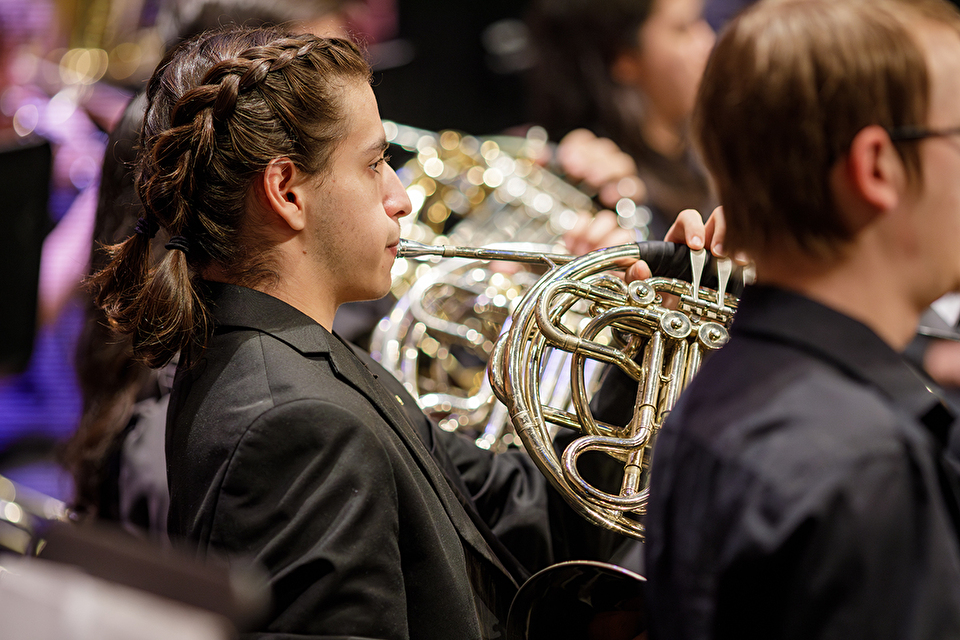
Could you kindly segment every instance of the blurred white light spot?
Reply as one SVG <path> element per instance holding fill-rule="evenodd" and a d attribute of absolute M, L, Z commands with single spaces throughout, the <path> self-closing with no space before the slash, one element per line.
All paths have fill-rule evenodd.
<path fill-rule="evenodd" d="M 384 129 L 385 137 L 388 142 L 391 142 L 395 140 L 399 133 L 399 127 L 394 121 L 384 120 L 382 124 Z"/>
<path fill-rule="evenodd" d="M 436 148 L 437 142 L 434 137 L 427 135 L 423 135 L 418 138 L 416 145 L 418 152 L 423 153 L 428 153 L 429 155 L 436 156 L 437 152 Z"/>
<path fill-rule="evenodd" d="M 652 213 L 650 209 L 646 206 L 642 206 L 637 208 L 636 213 L 638 226 L 644 226 L 649 225 L 652 219 Z"/>
<path fill-rule="evenodd" d="M 546 213 L 550 211 L 553 206 L 554 202 L 553 198 L 549 194 L 541 193 L 533 200 L 533 208 L 540 213 Z"/>
<path fill-rule="evenodd" d="M 616 211 L 620 216 L 627 217 L 633 217 L 636 211 L 637 207 L 635 202 L 628 198 L 621 198 L 616 205 Z"/>
<path fill-rule="evenodd" d="M 74 99 L 75 92 L 68 89 L 66 89 L 57 93 L 50 101 L 47 106 L 47 118 L 51 124 L 63 124 L 73 115 L 76 110 L 76 103 Z"/>
<path fill-rule="evenodd" d="M 497 168 L 490 168 L 483 172 L 483 180 L 486 185 L 492 188 L 498 188 L 503 182 L 503 175 Z"/>
<path fill-rule="evenodd" d="M 13 124 L 14 129 L 17 134 L 22 137 L 29 135 L 35 130 L 39 122 L 39 111 L 35 104 L 27 104 L 19 108 L 14 115 Z"/>
<path fill-rule="evenodd" d="M 566 209 L 557 217 L 557 224 L 564 230 L 569 230 L 573 229 L 577 221 L 578 217 L 576 213 L 570 209 Z"/>
<path fill-rule="evenodd" d="M 444 162 L 438 158 L 434 157 L 426 160 L 423 165 L 424 171 L 425 174 L 432 178 L 437 178 L 441 176 L 444 169 Z"/>
<path fill-rule="evenodd" d="M 13 524 L 20 523 L 23 516 L 22 509 L 15 503 L 9 502 L 4 505 L 3 515 L 5 519 Z"/>
<path fill-rule="evenodd" d="M 412 209 L 410 213 L 415 214 L 419 212 L 426 198 L 425 190 L 419 185 L 414 185 L 407 189 L 407 193 L 412 203 Z"/>
<path fill-rule="evenodd" d="M 399 277 L 404 275 L 408 272 L 409 266 L 408 261 L 404 258 L 398 258 L 394 263 L 391 269 L 391 275 L 395 277 Z"/>
<path fill-rule="evenodd" d="M 507 183 L 506 187 L 507 191 L 511 196 L 520 197 L 526 191 L 527 183 L 522 178 L 516 177 L 512 177 Z"/>

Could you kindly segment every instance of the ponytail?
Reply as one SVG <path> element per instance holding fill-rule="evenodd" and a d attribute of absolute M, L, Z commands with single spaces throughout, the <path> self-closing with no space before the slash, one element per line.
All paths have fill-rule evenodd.
<path fill-rule="evenodd" d="M 140 361 L 153 368 L 162 367 L 193 341 L 203 342 L 209 330 L 209 315 L 193 281 L 187 260 L 187 252 L 182 247 L 184 240 L 167 242 L 167 254 L 153 269 L 149 268 L 152 236 L 156 233 L 156 223 L 147 218 L 141 218 L 137 224 L 136 233 L 125 241 L 105 248 L 109 261 L 106 267 L 88 279 L 88 286 L 93 290 L 95 303 L 103 310 L 112 329 L 119 333 L 132 335 L 135 354 Z"/>
<path fill-rule="evenodd" d="M 155 268 L 134 302 L 134 307 L 140 312 L 141 320 L 133 330 L 134 348 L 148 366 L 159 367 L 167 363 L 180 351 L 185 351 L 191 342 L 204 343 L 211 327 L 209 313 L 190 272 L 186 253 L 180 250 L 170 249 L 168 244 L 167 254 Z"/>

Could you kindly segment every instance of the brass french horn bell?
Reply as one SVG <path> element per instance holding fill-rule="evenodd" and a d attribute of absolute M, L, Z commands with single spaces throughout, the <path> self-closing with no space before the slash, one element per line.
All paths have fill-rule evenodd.
<path fill-rule="evenodd" d="M 704 357 L 727 342 L 738 298 L 727 290 L 729 285 L 742 282 L 742 272 L 732 281 L 734 270 L 730 260 L 716 260 L 704 252 L 667 242 L 644 242 L 601 249 L 576 258 L 567 255 L 496 249 L 422 245 L 402 240 L 398 255 L 453 257 L 545 264 L 549 269 L 522 297 L 493 349 L 487 370 L 492 389 L 509 412 L 510 419 L 523 446 L 546 477 L 582 516 L 599 525 L 643 540 L 642 518 L 647 507 L 649 466 L 658 431 L 684 388 L 697 371 Z M 590 407 L 591 393 L 583 377 L 591 361 L 618 369 L 638 383 L 633 416 L 626 425 L 613 425 L 595 419 Z M 542 403 L 541 383 L 550 359 L 548 354 L 560 351 L 570 355 L 569 382 L 573 400 L 568 408 Z M 595 451 L 620 461 L 623 469 L 619 491 L 604 490 L 589 483 L 577 467 L 581 457 Z M 613 272 L 622 270 L 625 260 L 646 260 L 654 277 L 628 284 Z M 560 454 L 556 449 L 553 436 L 563 427 L 576 433 Z"/>

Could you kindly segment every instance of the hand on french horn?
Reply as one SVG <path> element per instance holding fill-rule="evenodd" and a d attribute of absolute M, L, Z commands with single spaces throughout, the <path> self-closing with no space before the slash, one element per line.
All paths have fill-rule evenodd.
<path fill-rule="evenodd" d="M 694 251 L 708 247 L 714 256 L 724 257 L 723 244 L 726 230 L 722 207 L 716 207 L 705 224 L 700 213 L 693 209 L 687 209 L 679 213 L 674 223 L 664 237 L 665 241 L 684 244 Z M 638 261 L 627 267 L 625 280 L 629 282 L 649 278 L 652 274 L 647 264 L 642 261 Z"/>

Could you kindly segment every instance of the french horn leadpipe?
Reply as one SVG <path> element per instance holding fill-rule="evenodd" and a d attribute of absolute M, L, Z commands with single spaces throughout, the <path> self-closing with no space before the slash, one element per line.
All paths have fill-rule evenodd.
<path fill-rule="evenodd" d="M 566 264 L 579 258 L 568 254 L 491 248 L 444 245 L 428 245 L 401 237 L 398 247 L 397 258 L 419 258 L 424 257 L 447 258 L 462 258 L 486 261 L 505 261 L 554 267 Z M 704 270 L 708 256 L 704 250 L 694 251 L 682 246 L 664 242 L 645 242 L 615 247 L 619 251 L 617 259 L 638 259 L 647 261 L 655 275 L 662 271 L 671 272 L 677 277 L 690 280 L 693 285 L 691 293 L 694 299 L 698 298 Z M 735 277 L 731 260 L 717 259 L 716 263 L 717 273 L 713 285 L 718 291 L 717 300 L 722 307 L 728 282 L 734 281 L 749 282 L 750 275 L 748 270 L 739 269 Z M 679 266 L 688 254 L 690 262 L 685 269 Z M 649 253 L 644 251 L 645 246 L 654 248 Z"/>
<path fill-rule="evenodd" d="M 565 264 L 573 260 L 575 256 L 564 254 L 506 250 L 491 248 L 479 248 L 443 245 L 428 245 L 407 239 L 401 239 L 398 248 L 398 257 L 410 258 L 423 257 L 464 258 L 477 260 L 506 261 L 530 264 L 543 264 L 549 266 Z"/>
<path fill-rule="evenodd" d="M 644 538 L 643 518 L 649 493 L 649 467 L 658 432 L 682 391 L 696 373 L 704 357 L 726 343 L 737 302 L 735 282 L 741 277 L 727 260 L 712 260 L 705 252 L 666 242 L 645 242 L 600 249 L 578 257 L 556 254 L 496 249 L 421 245 L 403 240 L 398 253 L 404 257 L 427 256 L 534 263 L 552 267 L 523 296 L 511 311 L 510 323 L 495 343 L 486 369 L 492 390 L 508 410 L 514 429 L 534 463 L 577 512 L 594 523 L 638 539 Z M 592 416 L 590 391 L 583 380 L 587 361 L 595 361 L 637 382 L 632 417 L 626 425 L 608 424 Z M 552 351 L 568 353 L 572 409 L 542 403 L 541 381 Z M 618 465 L 619 492 L 592 485 L 581 471 L 581 455 L 588 452 L 599 452 Z M 627 259 L 645 259 L 654 276 L 628 284 L 614 274 Z M 554 439 L 555 427 L 567 428 L 577 435 L 558 452 Z M 583 459 L 590 466 L 595 455 Z"/>

